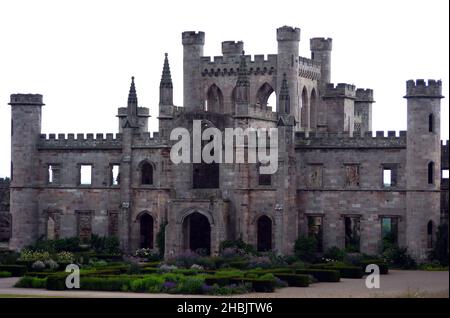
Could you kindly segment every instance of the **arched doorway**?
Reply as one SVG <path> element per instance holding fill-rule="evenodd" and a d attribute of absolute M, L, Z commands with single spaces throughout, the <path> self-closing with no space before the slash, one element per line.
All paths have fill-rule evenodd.
<path fill-rule="evenodd" d="M 204 255 L 210 255 L 211 245 L 211 227 L 208 218 L 204 215 L 198 212 L 194 212 L 186 217 L 183 222 L 183 228 L 184 246 L 186 250 L 190 250 L 199 254 Z"/>
<path fill-rule="evenodd" d="M 258 89 L 256 98 L 257 102 L 258 105 L 262 107 L 271 106 L 275 108 L 276 100 L 275 94 L 271 94 L 274 93 L 274 89 L 267 83 L 265 83 Z"/>
<path fill-rule="evenodd" d="M 213 84 L 214 85 L 211 85 L 207 92 L 207 97 L 205 103 L 205 111 L 209 111 L 219 113 L 223 113 L 223 94 L 219 87 L 217 85 Z"/>
<path fill-rule="evenodd" d="M 264 216 L 259 217 L 257 221 L 257 250 L 260 252 L 268 251 L 272 249 L 272 223 L 271 219 L 267 216 L 263 215 Z"/>
<path fill-rule="evenodd" d="M 153 217 L 147 213 L 144 213 L 140 218 L 139 220 L 140 224 L 140 248 L 148 248 L 152 249 L 154 246 L 153 234 L 154 222 Z"/>

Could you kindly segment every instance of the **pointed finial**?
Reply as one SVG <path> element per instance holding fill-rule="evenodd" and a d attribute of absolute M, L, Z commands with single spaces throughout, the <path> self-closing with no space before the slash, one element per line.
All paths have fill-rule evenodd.
<path fill-rule="evenodd" d="M 160 88 L 165 87 L 170 88 L 174 87 L 172 85 L 172 83 L 170 68 L 168 58 L 168 53 L 165 53 L 165 57 L 163 67 L 162 75 L 160 83 Z"/>

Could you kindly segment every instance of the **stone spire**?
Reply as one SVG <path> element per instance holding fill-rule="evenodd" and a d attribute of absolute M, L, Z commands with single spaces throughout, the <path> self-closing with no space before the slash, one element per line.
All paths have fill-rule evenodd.
<path fill-rule="evenodd" d="M 249 102 L 249 93 L 250 83 L 247 68 L 246 60 L 244 51 L 242 51 L 242 53 L 240 57 L 240 63 L 237 81 L 236 84 L 236 103 L 243 104 L 248 104 Z"/>
<path fill-rule="evenodd" d="M 128 96 L 127 109 L 127 119 L 125 123 L 125 126 L 135 128 L 133 127 L 137 127 L 137 121 L 138 123 L 137 116 L 138 101 L 134 80 L 134 76 L 132 76 L 131 81 L 132 79 L 131 83 Z"/>
<path fill-rule="evenodd" d="M 290 100 L 289 89 L 286 77 L 286 73 L 284 73 L 279 97 L 279 106 L 280 104 L 279 111 L 280 113 L 289 114 L 290 112 Z"/>
<path fill-rule="evenodd" d="M 165 52 L 165 56 L 163 68 L 162 75 L 160 83 L 160 105 L 173 105 L 173 86 L 168 58 L 168 54 L 166 53 Z"/>

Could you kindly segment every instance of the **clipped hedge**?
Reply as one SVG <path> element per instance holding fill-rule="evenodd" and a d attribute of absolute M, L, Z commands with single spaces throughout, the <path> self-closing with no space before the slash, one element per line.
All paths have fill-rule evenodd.
<path fill-rule="evenodd" d="M 364 272 L 365 272 L 367 266 L 371 264 L 375 264 L 379 267 L 381 276 L 382 275 L 384 275 L 388 274 L 389 270 L 388 264 L 381 260 L 373 259 L 368 259 L 370 260 L 365 260 L 360 262 L 361 267 Z"/>
<path fill-rule="evenodd" d="M 46 288 L 46 286 L 47 278 L 42 278 L 27 276 L 23 276 L 14 286 L 14 287 L 25 288 Z"/>
<path fill-rule="evenodd" d="M 275 273 L 274 272 L 274 276 L 284 281 L 291 287 L 308 287 L 310 282 L 310 279 L 307 275 L 295 274 Z"/>
<path fill-rule="evenodd" d="M 230 284 L 230 280 L 232 280 L 228 277 L 220 277 L 212 276 L 208 276 L 206 277 L 205 278 L 205 284 L 212 286 L 216 284 L 221 287 L 225 286 Z"/>
<path fill-rule="evenodd" d="M 12 274 L 10 272 L 6 271 L 0 271 L 0 278 L 7 278 L 12 276 Z"/>
<path fill-rule="evenodd" d="M 249 261 L 232 261 L 234 262 L 229 262 L 228 264 L 231 268 L 242 269 L 247 269 L 250 263 Z"/>
<path fill-rule="evenodd" d="M 331 264 L 316 264 L 311 266 L 311 269 L 335 270 L 339 271 L 341 279 L 342 278 L 361 278 L 365 275 L 361 267 L 347 265 L 335 264 L 329 263 Z"/>
<path fill-rule="evenodd" d="M 251 284 L 251 290 L 255 292 L 274 292 L 276 287 L 275 280 L 268 279 L 250 278 L 230 278 L 229 281 L 230 284 L 242 285 L 247 284 Z"/>
<path fill-rule="evenodd" d="M 46 288 L 49 290 L 65 290 L 66 288 L 66 283 L 65 285 L 66 277 L 70 274 L 66 273 L 55 273 L 47 276 L 47 281 Z"/>
<path fill-rule="evenodd" d="M 319 282 L 339 282 L 340 280 L 340 273 L 338 270 L 318 269 L 295 269 L 295 274 L 307 275 L 311 275 Z"/>
<path fill-rule="evenodd" d="M 26 272 L 27 271 L 27 267 L 23 265 L 0 265 L 0 271 L 3 271 L 10 272 L 12 277 L 19 277 L 23 276 Z"/>

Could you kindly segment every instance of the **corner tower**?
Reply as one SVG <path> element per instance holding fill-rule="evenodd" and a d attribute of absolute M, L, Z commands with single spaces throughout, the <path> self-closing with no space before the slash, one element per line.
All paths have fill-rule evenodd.
<path fill-rule="evenodd" d="M 38 238 L 38 231 L 37 172 L 39 169 L 39 163 L 37 159 L 37 144 L 41 130 L 41 110 L 43 105 L 43 100 L 42 95 L 36 94 L 12 94 L 10 98 L 11 112 L 11 176 L 10 199 L 10 210 L 12 217 L 12 236 L 10 242 L 10 249 L 20 249 L 35 242 Z"/>
<path fill-rule="evenodd" d="M 442 97 L 442 81 L 428 80 L 428 83 L 421 79 L 415 81 L 411 80 L 407 81 L 405 98 L 407 99 L 407 118 L 406 183 L 407 187 L 406 202 L 406 240 L 409 251 L 419 260 L 423 260 L 427 258 L 428 251 L 434 246 L 436 228 L 440 221 L 440 161 L 441 157 L 440 144 L 440 101 Z"/>
<path fill-rule="evenodd" d="M 311 59 L 321 64 L 321 79 L 322 87 L 326 87 L 326 84 L 331 83 L 331 60 L 332 42 L 332 38 L 311 38 L 310 41 Z"/>

